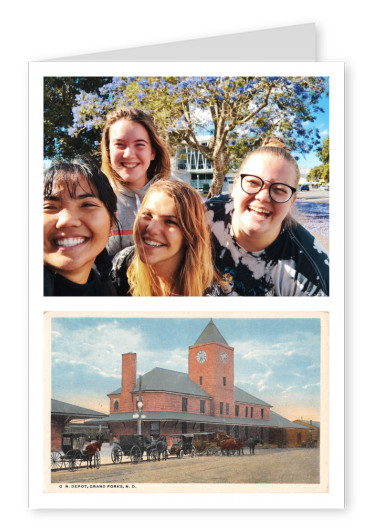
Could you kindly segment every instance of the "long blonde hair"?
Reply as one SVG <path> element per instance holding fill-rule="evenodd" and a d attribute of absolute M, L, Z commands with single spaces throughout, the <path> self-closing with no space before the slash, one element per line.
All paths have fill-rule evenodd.
<path fill-rule="evenodd" d="M 180 181 L 163 180 L 154 184 L 148 189 L 138 213 L 134 224 L 135 248 L 135 256 L 127 272 L 128 280 L 131 296 L 202 296 L 205 290 L 215 281 L 222 283 L 219 277 L 214 271 L 210 233 L 206 218 L 206 211 L 199 194 L 192 186 Z M 184 238 L 185 252 L 179 268 L 170 286 L 166 285 L 154 273 L 151 265 L 141 262 L 137 246 L 143 244 L 140 238 L 139 221 L 143 207 L 148 199 L 155 192 L 163 192 L 173 199 L 176 212 L 177 221 Z"/>
<path fill-rule="evenodd" d="M 109 135 L 111 126 L 119 120 L 125 120 L 137 123 L 143 126 L 146 130 L 149 136 L 152 148 L 155 150 L 155 158 L 151 162 L 147 172 L 147 178 L 156 180 L 169 178 L 171 171 L 170 154 L 167 146 L 160 136 L 153 120 L 150 115 L 140 109 L 130 106 L 116 109 L 110 112 L 106 117 L 106 122 L 102 133 L 101 146 L 102 165 L 101 170 L 110 180 L 116 193 L 119 188 L 119 183 L 123 186 L 127 186 L 119 177 L 115 170 L 111 167 L 110 156 Z"/>

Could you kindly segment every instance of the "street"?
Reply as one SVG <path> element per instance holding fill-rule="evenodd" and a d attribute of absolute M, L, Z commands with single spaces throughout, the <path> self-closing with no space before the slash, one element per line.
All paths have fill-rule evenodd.
<path fill-rule="evenodd" d="M 316 448 L 295 448 L 277 449 L 258 449 L 254 455 L 247 453 L 242 456 L 201 456 L 192 458 L 188 456 L 183 459 L 170 458 L 165 461 L 146 461 L 136 464 L 128 462 L 117 464 L 104 464 L 98 469 L 79 468 L 73 472 L 65 469 L 51 472 L 51 483 L 114 483 L 118 484 L 125 483 L 238 483 L 315 484 L 320 482 L 320 450 Z"/>

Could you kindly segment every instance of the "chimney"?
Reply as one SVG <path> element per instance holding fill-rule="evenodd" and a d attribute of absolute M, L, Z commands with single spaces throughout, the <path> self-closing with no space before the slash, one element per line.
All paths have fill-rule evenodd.
<path fill-rule="evenodd" d="M 136 375 L 137 361 L 137 357 L 136 353 L 126 353 L 122 355 L 122 394 L 129 393 L 135 388 L 136 384 Z"/>

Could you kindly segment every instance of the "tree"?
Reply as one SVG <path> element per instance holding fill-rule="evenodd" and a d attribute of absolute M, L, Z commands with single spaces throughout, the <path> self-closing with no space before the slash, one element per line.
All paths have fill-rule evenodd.
<path fill-rule="evenodd" d="M 307 177 L 307 181 L 318 181 L 322 180 L 329 184 L 329 136 L 324 139 L 322 147 L 317 153 L 318 158 L 320 159 L 323 164 L 315 167 L 311 169 Z"/>
<path fill-rule="evenodd" d="M 80 90 L 92 91 L 96 90 L 106 82 L 111 80 L 111 78 L 98 78 L 46 77 L 44 79 L 44 157 L 48 159 L 69 158 L 74 156 L 91 152 L 98 141 L 98 133 L 93 131 L 86 131 L 86 135 L 74 136 L 68 134 L 68 128 L 72 121 L 72 108 L 76 103 L 76 96 Z"/>
<path fill-rule="evenodd" d="M 208 197 L 221 192 L 224 179 L 230 168 L 236 167 L 245 154 L 259 145 L 263 136 L 281 135 L 292 151 L 307 153 L 319 145 L 319 133 L 312 125 L 317 113 L 324 111 L 319 105 L 320 96 L 327 94 L 327 78 L 245 77 L 157 77 L 150 78 L 118 77 L 105 84 L 96 91 L 81 90 L 76 96 L 76 105 L 72 108 L 73 122 L 68 132 L 75 139 L 90 131 L 96 132 L 99 139 L 106 113 L 119 106 L 134 105 L 150 112 L 167 142 L 173 148 L 186 144 L 199 151 L 210 161 L 213 169 L 213 180 Z M 198 137 L 204 133 L 210 135 L 210 141 L 207 146 L 201 144 Z"/>

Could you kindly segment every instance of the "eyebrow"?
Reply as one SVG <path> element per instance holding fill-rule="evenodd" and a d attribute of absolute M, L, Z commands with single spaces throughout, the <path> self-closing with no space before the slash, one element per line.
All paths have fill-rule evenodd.
<path fill-rule="evenodd" d="M 178 219 L 178 217 L 174 214 L 164 214 L 166 215 L 162 215 L 159 217 L 166 218 L 173 218 Z M 150 209 L 145 208 L 140 212 L 143 214 L 148 213 L 152 213 L 153 215 L 153 211 Z"/>
<path fill-rule="evenodd" d="M 84 194 L 80 194 L 73 197 L 71 198 L 79 200 L 89 198 L 94 198 L 99 199 L 97 196 L 92 193 L 82 193 Z M 61 197 L 60 195 L 45 195 L 43 200 L 58 201 L 62 198 Z"/>

